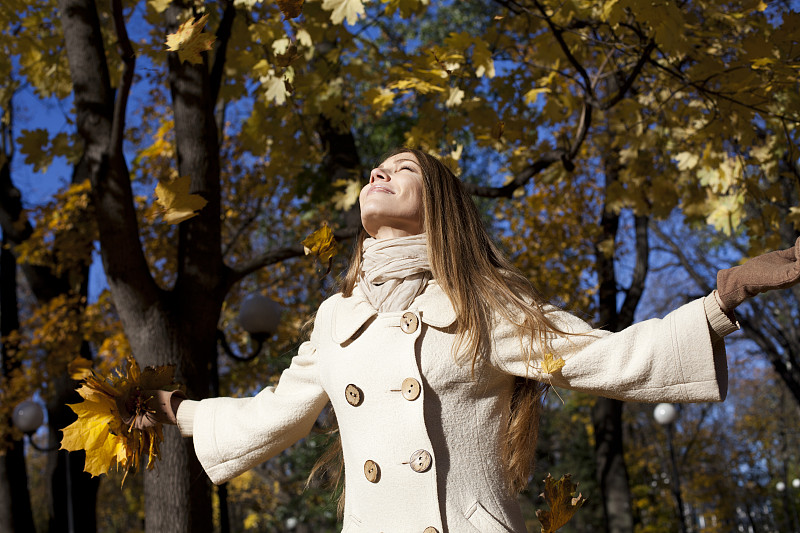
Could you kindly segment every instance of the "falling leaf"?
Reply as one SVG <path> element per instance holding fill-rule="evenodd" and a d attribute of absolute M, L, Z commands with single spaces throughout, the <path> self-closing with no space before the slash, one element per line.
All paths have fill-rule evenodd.
<path fill-rule="evenodd" d="M 575 513 L 587 500 L 580 494 L 574 496 L 577 486 L 571 482 L 571 474 L 566 474 L 556 481 L 548 474 L 546 479 L 544 492 L 540 495 L 545 501 L 550 509 L 548 510 L 536 509 L 536 515 L 542 525 L 540 533 L 553 533 L 565 525 L 573 517 Z"/>
<path fill-rule="evenodd" d="M 199 195 L 190 193 L 191 179 L 188 175 L 166 182 L 160 180 L 155 189 L 157 203 L 165 210 L 163 217 L 165 222 L 172 224 L 177 224 L 195 216 L 198 210 L 202 209 L 208 202 Z"/>
<path fill-rule="evenodd" d="M 553 374 L 560 371 L 564 367 L 565 363 L 564 359 L 562 357 L 554 358 L 553 354 L 548 352 L 544 355 L 544 359 L 541 364 L 541 371 L 546 374 Z"/>
<path fill-rule="evenodd" d="M 68 364 L 68 373 L 70 377 L 75 380 L 81 380 L 91 374 L 92 370 L 92 361 L 80 356 L 77 357 Z"/>
<path fill-rule="evenodd" d="M 277 3 L 281 11 L 286 18 L 287 19 L 292 19 L 298 17 L 302 13 L 302 9 L 304 0 L 277 0 Z"/>
<path fill-rule="evenodd" d="M 323 264 L 328 263 L 331 261 L 336 252 L 336 243 L 332 231 L 328 225 L 324 224 L 321 228 L 315 231 L 304 240 L 302 242 L 306 256 L 312 254 L 318 256 L 320 260 Z"/>
<path fill-rule="evenodd" d="M 136 416 L 153 412 L 147 405 L 148 399 L 142 391 L 158 389 L 168 390 L 176 388 L 173 382 L 174 366 L 147 367 L 142 372 L 134 359 L 129 356 L 127 369 L 117 371 L 106 379 L 89 370 L 78 392 L 84 400 L 80 403 L 69 405 L 79 418 L 63 430 L 61 449 L 71 451 L 84 450 L 86 454 L 84 470 L 94 477 L 106 473 L 114 465 L 124 470 L 123 482 L 130 471 L 136 472 L 142 463 L 143 457 L 147 458 L 146 469 L 152 469 L 159 454 L 159 443 L 164 440 L 160 423 L 144 430 L 132 426 Z M 126 423 L 120 411 L 120 401 L 124 403 L 131 416 Z M 79 361 L 75 365 L 86 365 Z"/>
<path fill-rule="evenodd" d="M 176 33 L 168 34 L 166 43 L 168 51 L 178 52 L 178 57 L 181 62 L 186 61 L 196 64 L 202 63 L 202 58 L 201 53 L 212 49 L 212 45 L 216 39 L 214 35 L 202 32 L 209 15 L 206 14 L 196 21 L 189 19 L 182 24 Z"/>

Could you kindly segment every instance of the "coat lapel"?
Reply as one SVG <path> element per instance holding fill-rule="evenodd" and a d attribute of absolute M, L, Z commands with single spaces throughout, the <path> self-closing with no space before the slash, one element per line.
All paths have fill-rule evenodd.
<path fill-rule="evenodd" d="M 340 296 L 333 314 L 332 329 L 332 339 L 338 344 L 346 343 L 368 320 L 377 315 L 377 312 L 368 301 L 358 286 L 356 285 L 351 296 L 346 298 Z M 456 321 L 456 313 L 449 299 L 435 280 L 430 280 L 424 292 L 415 299 L 409 308 L 418 312 L 422 321 L 437 328 L 446 328 Z"/>

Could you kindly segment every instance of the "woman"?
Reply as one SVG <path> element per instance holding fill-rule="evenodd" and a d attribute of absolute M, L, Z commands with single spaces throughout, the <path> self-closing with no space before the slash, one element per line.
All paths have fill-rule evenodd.
<path fill-rule="evenodd" d="M 515 494 L 526 485 L 534 451 L 541 394 L 548 384 L 624 400 L 680 402 L 723 401 L 727 391 L 727 370 L 723 337 L 737 328 L 731 312 L 746 296 L 797 282 L 799 241 L 793 249 L 756 258 L 745 265 L 719 273 L 719 292 L 681 307 L 664 318 L 645 321 L 616 334 L 593 329 L 578 318 L 543 303 L 527 280 L 499 253 L 482 226 L 478 212 L 459 180 L 438 160 L 417 150 L 403 149 L 391 154 L 372 174 L 360 197 L 363 230 L 340 292 L 320 305 L 309 341 L 304 343 L 276 387 L 269 387 L 251 399 L 216 398 L 199 401 L 164 400 L 158 419 L 176 421 L 168 405 L 177 409 L 177 421 L 183 436 L 193 436 L 196 454 L 211 479 L 219 484 L 266 460 L 307 435 L 324 406 L 331 401 L 339 424 L 345 467 L 344 531 L 491 532 L 526 531 Z M 542 367 L 545 359 L 564 358 L 564 368 Z"/>

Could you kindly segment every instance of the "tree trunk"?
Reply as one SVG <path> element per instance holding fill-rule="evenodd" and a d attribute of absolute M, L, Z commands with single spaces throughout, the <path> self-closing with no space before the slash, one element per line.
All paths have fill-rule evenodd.
<path fill-rule="evenodd" d="M 175 53 L 169 54 L 170 85 L 172 90 L 179 174 L 192 177 L 191 190 L 209 201 L 197 216 L 179 226 L 178 269 L 175 287 L 170 291 L 161 290 L 153 280 L 141 247 L 128 169 L 122 149 L 122 135 L 125 125 L 125 105 L 135 59 L 127 49 L 120 4 L 114 3 L 118 37 L 125 66 L 116 99 L 111 88 L 96 5 L 93 0 L 60 0 L 61 19 L 74 90 L 78 130 L 83 138 L 99 231 L 101 255 L 107 280 L 133 352 L 141 365 L 175 364 L 177 381 L 186 384 L 188 397 L 198 399 L 209 396 L 209 363 L 216 353 L 215 331 L 223 299 L 229 287 L 228 273 L 221 259 L 219 148 L 207 67 L 180 63 Z M 166 427 L 157 469 L 145 474 L 146 531 L 151 532 L 211 532 L 213 525 L 209 482 L 195 458 L 191 441 L 181 439 L 175 427 Z M 173 31 L 180 7 L 172 6 L 165 12 Z"/>
<path fill-rule="evenodd" d="M 627 469 L 624 459 L 623 428 L 622 423 L 623 401 L 598 397 L 591 413 L 595 436 L 596 475 L 601 492 L 607 531 L 614 533 L 633 533 L 634 527 L 631 498 Z M 598 247 L 596 252 L 599 286 L 598 325 L 611 331 L 619 331 L 633 324 L 634 313 L 644 289 L 644 284 L 648 268 L 649 248 L 648 244 L 647 217 L 636 216 L 636 263 L 630 287 L 626 290 L 624 300 L 618 309 L 617 299 L 619 290 L 614 265 L 614 255 L 608 256 Z M 604 206 L 600 224 L 603 231 L 598 242 L 610 240 L 615 241 L 619 227 L 619 216 Z M 616 152 L 609 148 L 605 159 L 606 191 L 619 178 L 619 164 Z"/>
<path fill-rule="evenodd" d="M 83 453 L 74 454 L 70 457 L 63 451 L 51 455 L 48 460 L 49 494 L 49 532 L 67 531 L 71 525 L 72 531 L 91 532 L 96 530 L 96 496 L 100 481 L 83 472 Z M 13 246 L 26 240 L 32 232 L 32 227 L 23 210 L 20 191 L 12 183 L 8 161 L 0 171 L 0 219 L 6 244 L 12 246 L 11 250 L 3 249 L 13 261 Z M 66 272 L 58 276 L 47 266 L 25 264 L 21 269 L 38 303 L 44 305 L 56 296 L 71 293 L 70 278 L 81 280 L 80 292 L 85 298 L 88 288 L 88 267 L 76 273 Z M 63 373 L 50 384 L 53 396 L 48 403 L 48 417 L 51 437 L 49 445 L 55 447 L 60 440 L 58 431 L 76 419 L 75 413 L 65 404 L 81 401 L 75 390 L 75 382 L 68 378 L 65 368 Z M 23 452 L 20 442 L 4 460 L 13 462 L 13 472 L 24 474 L 24 458 L 12 459 Z M 16 287 L 3 287 L 4 306 L 11 310 L 10 298 L 14 299 L 14 313 L 2 311 L 9 319 L 16 316 Z M 23 493 L 21 489 L 16 490 L 14 496 L 21 514 L 30 509 L 26 481 L 25 490 L 26 503 L 19 501 Z M 84 342 L 82 346 L 82 355 L 88 359 L 92 357 L 88 344 Z M 73 176 L 73 183 L 84 180 L 78 166 Z M 14 323 L 4 325 L 3 336 L 8 333 L 5 328 L 18 329 L 18 320 L 14 319 Z M 69 496 L 76 495 L 68 505 Z M 26 527 L 20 531 L 33 531 Z M 70 475 L 65 474 L 69 465 Z"/>
<path fill-rule="evenodd" d="M 7 531 L 11 533 L 25 533 L 34 531 L 34 526 L 29 494 L 23 443 L 21 440 L 12 440 L 0 460 L 0 531 Z M 16 275 L 17 275 L 16 260 L 11 251 L 7 248 L 8 240 L 4 234 L 0 256 L 0 337 L 4 337 L 19 328 Z M 4 341 L 0 349 L 0 357 L 2 361 L 2 378 L 8 378 L 20 365 L 17 359 L 9 357 L 11 351 Z M 9 165 L 5 164 L 1 172 L 6 173 Z M 10 424 L 10 420 L 2 420 L 7 428 Z"/>

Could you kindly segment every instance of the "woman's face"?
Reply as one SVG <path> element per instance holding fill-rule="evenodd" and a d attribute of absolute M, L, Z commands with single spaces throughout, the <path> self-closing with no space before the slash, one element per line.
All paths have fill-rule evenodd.
<path fill-rule="evenodd" d="M 421 168 L 417 159 L 412 153 L 405 152 L 390 157 L 371 172 L 369 182 L 360 193 L 361 220 L 366 231 L 374 238 L 381 239 L 419 234 L 423 232 L 423 181 Z"/>

